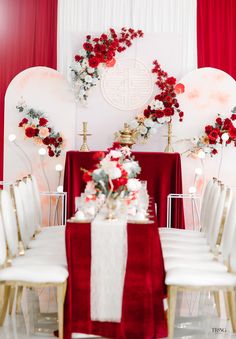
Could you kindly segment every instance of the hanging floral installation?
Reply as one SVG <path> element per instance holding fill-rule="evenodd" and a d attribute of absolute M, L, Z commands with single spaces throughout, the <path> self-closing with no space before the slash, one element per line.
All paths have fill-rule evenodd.
<path fill-rule="evenodd" d="M 129 124 L 132 129 L 136 131 L 136 135 L 142 137 L 140 138 L 148 139 L 150 135 L 155 134 L 156 130 L 158 124 L 163 124 L 172 122 L 173 116 L 178 114 L 179 121 L 183 121 L 184 112 L 180 108 L 179 101 L 178 103 L 177 95 L 182 94 L 185 89 L 184 85 L 180 83 L 176 84 L 176 78 L 172 76 L 168 76 L 168 73 L 163 70 L 157 60 L 153 61 L 154 66 L 152 71 L 156 76 L 156 80 L 155 84 L 157 85 L 159 92 L 154 98 L 144 111 L 133 119 Z"/>
<path fill-rule="evenodd" d="M 86 103 L 88 96 L 88 91 L 97 84 L 100 79 L 101 72 L 104 67 L 113 67 L 116 62 L 116 54 L 124 51 L 132 45 L 132 40 L 143 37 L 143 32 L 140 30 L 135 30 L 131 28 L 127 29 L 124 26 L 118 34 L 113 28 L 110 28 L 108 34 L 103 33 L 100 37 L 92 38 L 91 35 L 87 35 L 86 40 L 83 45 L 83 47 L 74 57 L 74 61 L 70 68 L 72 73 L 72 81 L 76 99 L 84 103 Z"/>
<path fill-rule="evenodd" d="M 19 112 L 24 114 L 24 118 L 20 122 L 18 126 L 24 130 L 25 137 L 32 139 L 36 144 L 41 146 L 46 145 L 48 154 L 51 157 L 59 157 L 61 153 L 63 143 L 63 139 L 60 133 L 55 131 L 53 127 L 50 124 L 47 117 L 45 116 L 43 112 L 36 110 L 32 108 L 28 108 L 24 103 L 21 103 L 16 106 Z"/>
<path fill-rule="evenodd" d="M 236 117 L 236 107 L 234 107 L 231 112 L 231 116 L 223 118 L 219 113 L 217 116 L 215 122 L 211 125 L 206 125 L 203 134 L 199 137 L 195 137 L 190 140 L 194 146 L 187 151 L 188 155 L 192 155 L 197 154 L 201 151 L 212 156 L 216 155 L 222 147 L 231 144 L 236 147 L 236 129 L 235 125 Z"/>

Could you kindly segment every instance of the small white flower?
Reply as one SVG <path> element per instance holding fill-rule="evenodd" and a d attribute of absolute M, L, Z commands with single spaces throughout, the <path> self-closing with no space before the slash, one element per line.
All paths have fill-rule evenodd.
<path fill-rule="evenodd" d="M 203 148 L 203 152 L 206 153 L 210 153 L 211 151 L 211 149 L 210 148 L 206 146 L 206 147 Z"/>
<path fill-rule="evenodd" d="M 82 63 L 82 67 L 85 68 L 88 66 L 88 60 L 87 59 L 83 59 Z"/>
<path fill-rule="evenodd" d="M 108 155 L 111 159 L 111 157 L 116 158 L 120 158 L 122 155 L 123 154 L 119 151 L 115 150 L 111 150 Z"/>
<path fill-rule="evenodd" d="M 158 118 L 157 121 L 161 124 L 165 123 L 166 121 L 165 117 L 160 117 L 162 118 Z"/>
<path fill-rule="evenodd" d="M 142 126 L 139 127 L 139 130 L 141 134 L 145 135 L 147 132 L 148 131 L 146 127 L 142 125 Z"/>
<path fill-rule="evenodd" d="M 131 129 L 136 129 L 139 125 L 136 119 L 135 119 L 131 121 L 130 122 L 129 124 Z"/>
<path fill-rule="evenodd" d="M 94 73 L 94 68 L 88 67 L 87 69 L 87 73 L 91 74 Z"/>
<path fill-rule="evenodd" d="M 158 110 L 163 110 L 164 108 L 163 102 L 158 100 L 153 100 L 150 105 L 151 109 Z"/>
<path fill-rule="evenodd" d="M 132 179 L 128 179 L 127 187 L 129 191 L 135 192 L 140 190 L 141 186 L 141 184 L 139 180 L 134 178 L 130 178 Z"/>
<path fill-rule="evenodd" d="M 152 127 L 154 125 L 154 121 L 153 123 L 152 119 L 145 119 L 144 121 L 144 125 L 147 127 Z"/>
<path fill-rule="evenodd" d="M 86 75 L 85 77 L 85 81 L 88 83 L 91 83 L 92 81 L 92 77 L 90 75 Z"/>

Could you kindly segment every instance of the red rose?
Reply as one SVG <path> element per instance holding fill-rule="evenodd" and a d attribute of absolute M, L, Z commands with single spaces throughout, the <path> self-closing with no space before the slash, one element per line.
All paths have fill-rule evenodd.
<path fill-rule="evenodd" d="M 21 127 L 25 124 L 28 123 L 28 119 L 27 118 L 23 118 L 21 122 L 20 122 L 18 126 Z"/>
<path fill-rule="evenodd" d="M 86 38 L 88 40 L 90 40 L 91 39 L 91 35 L 87 35 Z"/>
<path fill-rule="evenodd" d="M 152 112 L 148 109 L 145 109 L 144 111 L 144 115 L 146 118 L 150 118 L 149 117 L 151 113 Z"/>
<path fill-rule="evenodd" d="M 216 154 L 219 152 L 215 149 L 214 148 L 211 152 L 211 154 L 215 155 Z"/>
<path fill-rule="evenodd" d="M 157 118 L 162 118 L 164 115 L 163 111 L 159 110 L 157 110 L 155 114 Z"/>
<path fill-rule="evenodd" d="M 25 135 L 30 138 L 34 137 L 35 135 L 35 129 L 31 127 L 27 127 L 25 130 Z"/>
<path fill-rule="evenodd" d="M 224 121 L 223 130 L 229 130 L 232 125 L 232 123 L 230 119 L 228 118 L 227 117 Z"/>
<path fill-rule="evenodd" d="M 92 156 L 93 160 L 98 161 L 102 160 L 105 156 L 105 153 L 101 151 L 97 151 L 99 152 L 94 153 L 93 158 Z"/>
<path fill-rule="evenodd" d="M 222 124 L 222 120 L 219 116 L 216 120 L 216 123 L 221 126 Z"/>
<path fill-rule="evenodd" d="M 109 37 L 105 34 L 102 34 L 100 38 L 100 40 L 107 40 L 108 38 Z"/>
<path fill-rule="evenodd" d="M 231 139 L 236 139 L 236 128 L 232 125 L 229 130 L 229 135 Z"/>
<path fill-rule="evenodd" d="M 59 137 L 58 140 L 59 143 L 62 143 L 63 140 L 62 137 Z"/>
<path fill-rule="evenodd" d="M 179 116 L 181 119 L 184 115 L 184 112 L 180 111 L 182 112 L 179 112 Z"/>
<path fill-rule="evenodd" d="M 83 178 L 83 179 L 86 183 L 92 180 L 91 173 L 92 172 L 87 171 L 85 173 L 84 171 Z"/>
<path fill-rule="evenodd" d="M 106 61 L 106 66 L 109 67 L 113 67 L 115 65 L 116 61 L 116 59 L 114 58 L 110 59 L 112 60 Z"/>
<path fill-rule="evenodd" d="M 129 47 L 133 44 L 128 40 L 126 40 L 126 46 Z"/>
<path fill-rule="evenodd" d="M 112 180 L 113 186 L 114 186 L 114 190 L 118 190 L 121 186 L 125 186 L 127 184 L 128 180 L 128 178 L 126 177 L 120 177 L 120 178 Z"/>
<path fill-rule="evenodd" d="M 90 53 L 93 49 L 93 48 L 92 44 L 91 44 L 87 42 L 86 41 L 83 45 L 83 47 L 86 51 L 90 51 Z"/>
<path fill-rule="evenodd" d="M 49 149 L 48 151 L 48 155 L 51 157 L 53 157 L 55 154 L 53 150 Z"/>
<path fill-rule="evenodd" d="M 168 77 L 166 80 L 166 83 L 170 85 L 175 85 L 176 81 L 176 78 L 172 77 Z"/>
<path fill-rule="evenodd" d="M 47 137 L 43 139 L 43 144 L 48 145 L 50 144 L 50 139 L 51 138 Z"/>
<path fill-rule="evenodd" d="M 213 130 L 213 127 L 211 125 L 207 125 L 206 127 L 205 125 L 205 133 L 208 134 Z"/>
<path fill-rule="evenodd" d="M 76 62 L 78 62 L 83 58 L 79 55 L 75 55 L 74 59 L 75 59 Z"/>
<path fill-rule="evenodd" d="M 232 120 L 236 120 L 236 114 L 232 114 L 231 117 Z"/>
<path fill-rule="evenodd" d="M 41 126 L 45 126 L 48 122 L 48 120 L 44 118 L 40 118 L 39 121 L 39 125 Z"/>
<path fill-rule="evenodd" d="M 219 135 L 218 131 L 216 130 L 218 129 L 213 129 L 209 134 L 208 136 L 210 144 L 215 144 L 217 139 Z"/>
<path fill-rule="evenodd" d="M 89 60 L 89 66 L 93 68 L 96 68 L 99 64 L 100 62 L 98 58 L 94 56 L 92 57 L 90 57 Z"/>
<path fill-rule="evenodd" d="M 174 112 L 173 108 L 165 108 L 164 111 L 164 115 L 167 116 L 171 116 L 175 113 Z"/>

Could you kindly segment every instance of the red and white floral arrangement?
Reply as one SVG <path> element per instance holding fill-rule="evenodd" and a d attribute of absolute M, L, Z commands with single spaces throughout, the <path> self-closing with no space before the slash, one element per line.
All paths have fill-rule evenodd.
<path fill-rule="evenodd" d="M 131 151 L 129 147 L 121 147 L 118 143 L 114 143 L 113 147 L 109 149 L 107 155 L 103 152 L 96 152 L 93 157 L 93 158 L 96 163 L 95 168 L 91 170 L 84 170 L 83 179 L 87 184 L 85 191 L 91 195 L 91 199 L 102 194 L 106 197 L 110 196 L 114 199 L 121 197 L 128 197 L 128 199 L 135 199 L 135 194 L 140 190 L 141 184 L 139 180 L 135 177 L 140 173 L 141 169 L 137 161 L 135 161 L 131 155 Z"/>
<path fill-rule="evenodd" d="M 39 111 L 32 108 L 28 108 L 24 103 L 19 103 L 16 107 L 20 113 L 24 113 L 24 118 L 20 122 L 18 126 L 24 130 L 25 137 L 33 140 L 36 144 L 41 146 L 45 145 L 47 149 L 48 155 L 51 157 L 59 157 L 61 153 L 63 143 L 63 139 L 60 133 L 55 131 L 53 127 L 50 124 L 48 120 L 43 113 Z"/>
<path fill-rule="evenodd" d="M 110 28 L 108 34 L 103 33 L 100 37 L 92 38 L 91 35 L 87 35 L 86 40 L 83 45 L 83 48 L 75 55 L 73 63 L 70 68 L 72 73 L 72 81 L 74 88 L 76 98 L 82 102 L 86 102 L 88 97 L 88 91 L 97 84 L 100 79 L 101 71 L 103 67 L 114 67 L 116 60 L 116 53 L 120 53 L 124 51 L 132 45 L 132 40 L 143 37 L 143 32 L 140 30 L 135 30 L 131 28 L 127 29 L 124 26 L 118 34 L 113 28 Z"/>
<path fill-rule="evenodd" d="M 135 117 L 135 119 L 130 122 L 130 127 L 137 131 L 138 136 L 140 136 L 146 139 L 151 135 L 156 133 L 156 128 L 158 124 L 162 124 L 166 123 L 171 122 L 174 115 L 178 115 L 180 121 L 182 121 L 184 114 L 180 107 L 177 97 L 178 94 L 182 94 L 185 90 L 184 85 L 180 83 L 176 84 L 176 78 L 172 76 L 168 76 L 168 73 L 161 69 L 160 65 L 156 60 L 152 62 L 154 66 L 152 71 L 156 76 L 156 81 L 155 83 L 161 92 L 156 95 L 151 103 L 147 107 L 142 114 Z"/>
<path fill-rule="evenodd" d="M 228 117 L 224 118 L 219 114 L 212 125 L 206 125 L 204 129 L 204 134 L 201 136 L 192 138 L 191 140 L 194 145 L 190 152 L 190 153 L 195 154 L 202 150 L 206 154 L 210 154 L 211 156 L 216 155 L 219 151 L 219 149 L 232 143 L 236 148 L 236 129 L 235 125 L 236 117 L 236 107 L 234 107 L 229 118 Z"/>

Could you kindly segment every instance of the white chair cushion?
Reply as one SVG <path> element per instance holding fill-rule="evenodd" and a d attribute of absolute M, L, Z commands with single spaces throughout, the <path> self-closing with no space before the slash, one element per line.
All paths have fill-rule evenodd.
<path fill-rule="evenodd" d="M 171 240 L 161 239 L 161 244 L 163 248 L 177 248 L 189 250 L 194 251 L 208 251 L 210 250 L 210 246 L 204 242 L 205 243 L 199 243 L 179 241 Z"/>
<path fill-rule="evenodd" d="M 43 232 L 45 231 L 48 232 L 56 232 L 60 231 L 65 232 L 65 225 L 59 225 L 55 226 L 44 226 L 40 228 L 42 229 L 39 229 Z"/>
<path fill-rule="evenodd" d="M 174 234 L 178 235 L 178 234 L 182 236 L 183 234 L 183 236 L 188 235 L 186 236 L 201 237 L 205 237 L 205 233 L 204 232 L 182 229 L 168 228 L 164 227 L 162 228 L 158 228 L 160 234 L 164 233 L 167 234 Z"/>
<path fill-rule="evenodd" d="M 181 253 L 186 255 L 190 254 L 191 255 L 198 255 L 210 253 L 209 246 L 187 246 L 176 245 L 170 246 L 172 245 L 163 246 L 163 244 L 161 243 L 164 256 L 168 255 L 172 253 L 175 254 L 175 253 L 179 254 Z"/>
<path fill-rule="evenodd" d="M 214 257 L 213 253 L 209 252 L 197 252 L 185 251 L 177 249 L 166 249 L 164 250 L 163 251 L 163 255 L 164 259 L 168 257 L 182 258 L 183 260 L 186 258 L 193 260 L 210 260 L 214 259 Z"/>
<path fill-rule="evenodd" d="M 197 286 L 201 287 L 206 286 L 212 287 L 217 286 L 232 286 L 236 285 L 236 276 L 232 274 L 228 273 L 218 272 L 210 272 L 203 270 L 186 269 L 182 268 L 178 268 L 167 271 L 165 282 L 167 285 L 190 286 Z"/>
<path fill-rule="evenodd" d="M 186 234 L 172 234 L 160 233 L 160 239 L 163 240 L 177 241 L 184 242 L 192 243 L 197 244 L 207 244 L 207 238 L 205 237 L 199 237 L 197 236 L 195 237 L 191 235 L 189 236 Z"/>
<path fill-rule="evenodd" d="M 29 265 L 25 266 L 18 266 L 10 267 L 0 270 L 0 281 L 18 281 L 36 283 L 60 283 L 65 282 L 68 276 L 68 272 L 67 269 L 61 266 L 55 265 L 42 266 L 40 265 L 34 266 L 36 265 Z"/>
<path fill-rule="evenodd" d="M 24 256 L 26 255 L 15 258 L 12 262 L 12 266 L 20 266 L 25 265 L 23 266 L 30 265 L 57 265 L 65 267 L 67 267 L 67 261 L 66 256 L 51 256 L 41 255 L 36 256 L 36 255 L 32 257 L 33 256 Z"/>
<path fill-rule="evenodd" d="M 60 248 L 65 247 L 65 239 L 63 238 L 57 238 L 54 240 L 41 238 L 39 239 L 35 238 L 37 239 L 32 240 L 28 245 L 28 248 L 41 248 L 45 249 L 53 247 L 55 247 L 59 250 Z"/>
<path fill-rule="evenodd" d="M 214 271 L 221 272 L 227 272 L 227 266 L 215 260 L 192 260 L 188 258 L 183 259 L 179 258 L 167 257 L 164 261 L 165 271 L 168 271 L 175 268 L 186 268 L 204 270 Z"/>
<path fill-rule="evenodd" d="M 24 255 L 26 256 L 30 256 L 32 257 L 36 255 L 37 256 L 46 256 L 50 257 L 51 256 L 62 257 L 66 256 L 66 251 L 65 246 L 64 246 L 60 248 L 60 252 L 57 247 L 45 248 L 42 251 L 42 248 L 36 248 L 28 249 L 26 250 Z"/>

